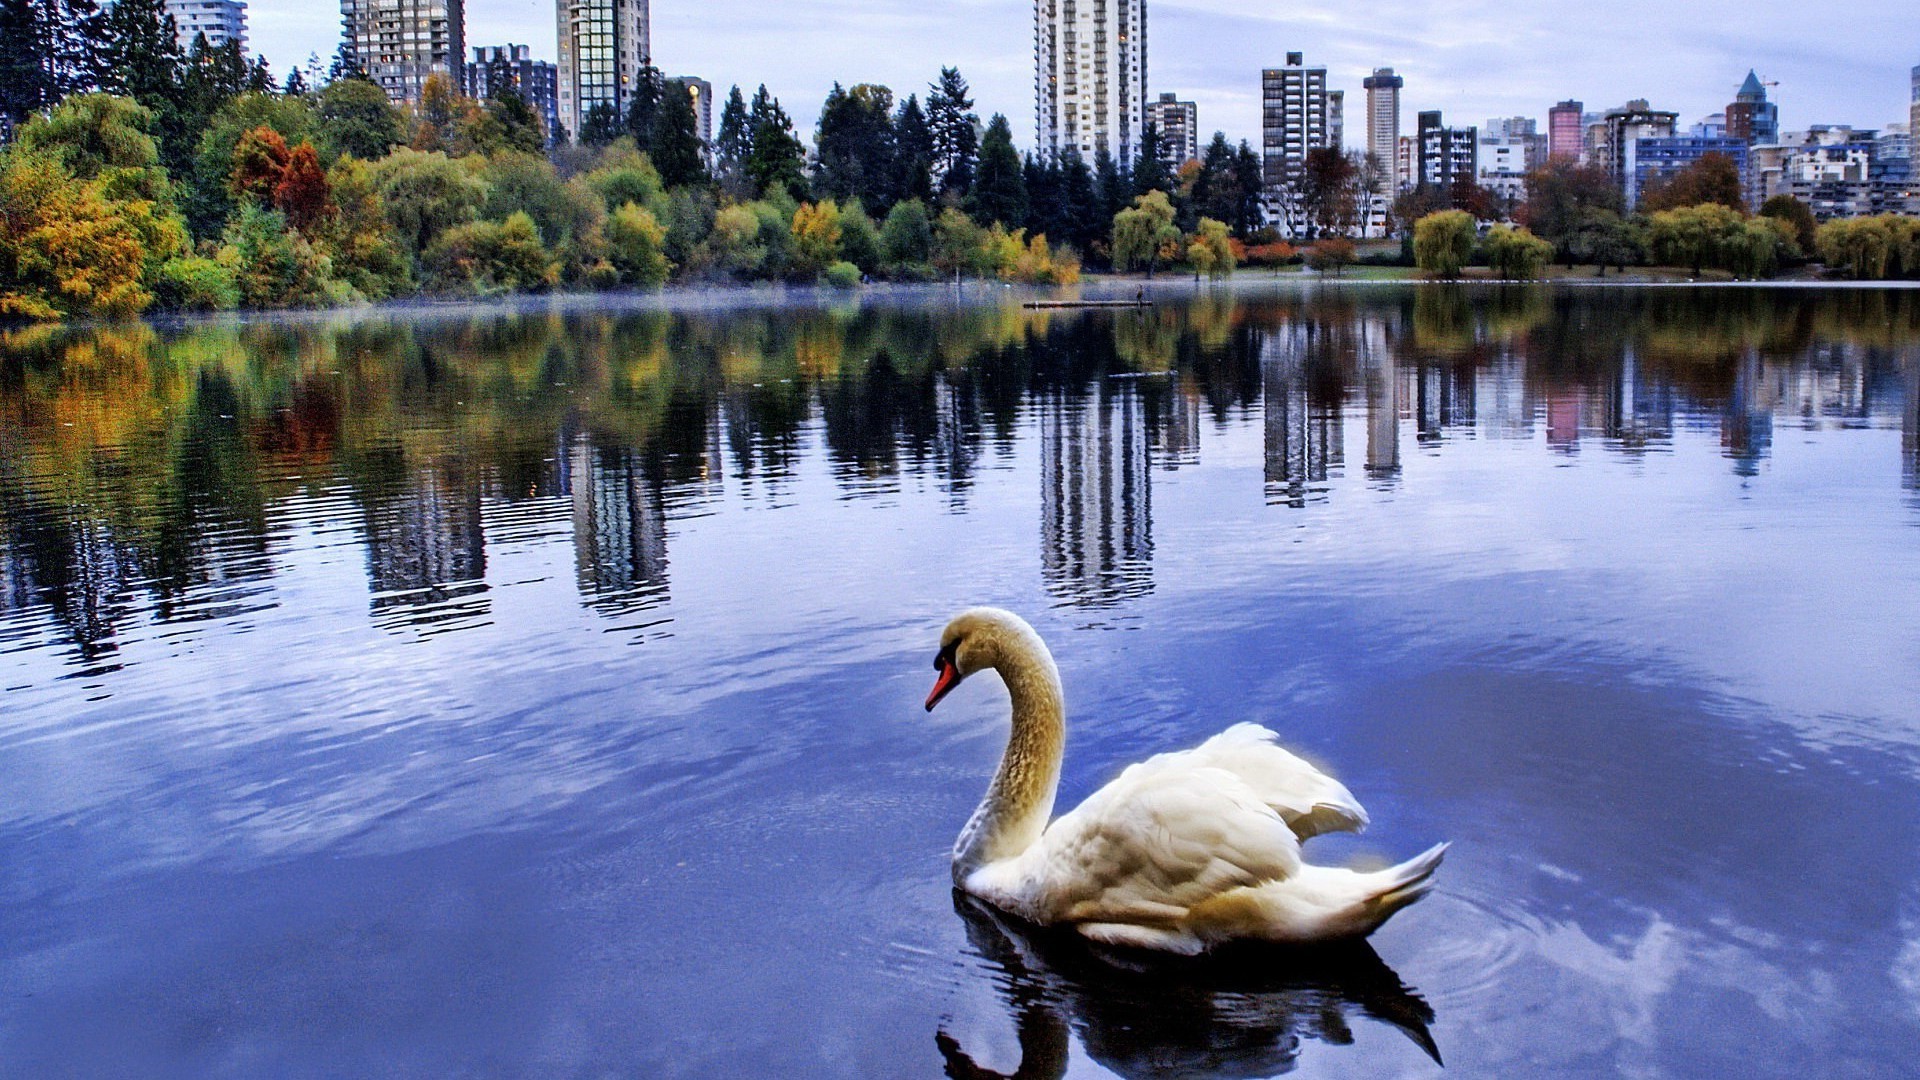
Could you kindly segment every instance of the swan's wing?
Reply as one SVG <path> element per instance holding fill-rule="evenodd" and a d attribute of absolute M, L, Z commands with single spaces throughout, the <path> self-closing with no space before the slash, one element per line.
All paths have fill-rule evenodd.
<path fill-rule="evenodd" d="M 1238 776 L 1222 769 L 1157 760 L 1136 765 L 1048 827 L 1038 842 L 1021 856 L 982 868 L 967 881 L 968 890 L 1042 923 L 1119 924 L 1174 929 L 1196 905 L 1229 890 L 1291 878 L 1301 866 L 1298 839 L 1283 818 Z"/>
<path fill-rule="evenodd" d="M 1301 841 L 1327 832 L 1363 830 L 1369 822 L 1368 814 L 1344 785 L 1280 746 L 1273 731 L 1245 722 L 1230 728 L 1193 750 L 1163 756 L 1147 764 L 1161 762 L 1189 768 L 1210 767 L 1234 773 L 1289 824 Z"/>

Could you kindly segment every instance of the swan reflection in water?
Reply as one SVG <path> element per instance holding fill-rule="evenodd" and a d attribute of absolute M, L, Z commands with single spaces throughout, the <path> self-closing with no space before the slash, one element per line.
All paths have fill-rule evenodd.
<path fill-rule="evenodd" d="M 949 1077 L 959 1080 L 1059 1078 L 1068 1072 L 1070 1029 L 1077 1029 L 1088 1056 L 1122 1077 L 1249 1078 L 1278 1076 L 1295 1068 L 1304 1038 L 1343 1046 L 1354 1042 L 1349 1017 L 1355 1012 L 1398 1028 L 1438 1064 L 1441 1054 L 1429 1032 L 1435 1013 L 1363 940 L 1308 950 L 1258 947 L 1198 959 L 1136 958 L 1091 946 L 1075 933 L 1027 926 L 956 890 L 953 899 L 975 951 L 996 970 L 996 983 L 1015 1019 L 1021 1059 L 1014 1073 L 1001 1073 L 980 1066 L 945 1029 L 935 1036 Z"/>

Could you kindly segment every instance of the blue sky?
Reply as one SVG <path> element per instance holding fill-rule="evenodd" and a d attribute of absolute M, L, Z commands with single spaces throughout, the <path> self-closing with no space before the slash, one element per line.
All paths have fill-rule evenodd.
<path fill-rule="evenodd" d="M 1408 81 L 1403 110 L 1442 108 L 1452 123 L 1477 125 L 1494 116 L 1544 116 L 1554 102 L 1574 96 L 1595 110 L 1641 96 L 1691 122 L 1725 107 L 1750 67 L 1774 82 L 1787 129 L 1825 122 L 1877 127 L 1906 119 L 1912 66 L 1920 63 L 1920 20 L 1910 0 L 1857 0 L 1810 15 L 1804 3 L 1718 0 L 1533 0 L 1523 5 L 1496 5 L 1458 0 L 1376 0 L 1337 7 L 1258 0 L 1150 0 L 1148 76 L 1153 92 L 1172 90 L 1199 103 L 1203 131 L 1224 130 L 1234 139 L 1257 137 L 1259 70 L 1298 50 L 1330 69 L 1330 83 L 1350 95 L 1350 131 L 1358 130 L 1362 79 L 1375 66 L 1394 66 Z M 981 113 L 1005 112 L 1023 144 L 1032 140 L 1032 6 L 1029 0 L 945 0 L 934 4 L 873 0 L 653 0 L 653 46 L 656 62 L 670 74 L 698 74 L 719 86 L 767 84 L 807 132 L 831 83 L 879 82 L 903 94 L 923 88 L 942 64 L 957 65 L 971 81 Z M 338 42 L 338 6 L 326 0 L 249 0 L 251 42 L 281 74 L 314 52 L 329 59 Z M 553 0 L 466 0 L 468 44 L 526 43 L 546 59 L 556 52 Z"/>

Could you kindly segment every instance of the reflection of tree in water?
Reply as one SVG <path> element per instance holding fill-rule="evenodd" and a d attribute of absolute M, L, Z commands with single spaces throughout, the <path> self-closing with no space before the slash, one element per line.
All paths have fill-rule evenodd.
<path fill-rule="evenodd" d="M 1903 448 L 1905 486 L 1909 493 L 1909 500 L 1916 509 L 1920 509 L 1920 354 L 1910 350 L 1904 357 Z"/>
<path fill-rule="evenodd" d="M 983 1068 L 946 1029 L 935 1035 L 949 1077 L 966 1080 L 1000 1077 L 1057 1078 L 1067 1074 L 1072 1033 L 1077 1033 L 1088 1057 L 1119 1076 L 1224 1080 L 1281 1075 L 1296 1068 L 1304 1039 L 1350 1046 L 1356 1015 L 1393 1026 L 1438 1063 L 1441 1055 L 1429 1031 L 1435 1013 L 1363 942 L 1316 950 L 1254 949 L 1194 960 L 1106 952 L 1087 945 L 1073 932 L 1026 927 L 957 892 L 954 897 L 974 953 L 995 972 L 994 985 L 1015 1020 L 1021 1059 L 1015 1072 L 1002 1073 Z"/>
<path fill-rule="evenodd" d="M 1035 391 L 1041 446 L 1042 576 L 1050 593 L 1080 606 L 1105 607 L 1151 591 L 1153 550 L 1151 492 L 1147 424 L 1140 395 L 1126 383 L 1102 379 L 1091 394 L 1077 395 L 1058 387 Z"/>
<path fill-rule="evenodd" d="M 622 448 L 596 447 L 583 437 L 567 449 L 565 477 L 571 500 L 578 587 L 584 602 L 605 614 L 618 615 L 663 604 L 668 598 L 666 514 L 661 487 L 650 478 L 638 452 Z"/>

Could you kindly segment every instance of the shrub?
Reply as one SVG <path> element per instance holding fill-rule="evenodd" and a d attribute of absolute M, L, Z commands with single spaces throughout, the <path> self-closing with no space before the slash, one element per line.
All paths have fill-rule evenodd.
<path fill-rule="evenodd" d="M 1305 257 L 1306 264 L 1313 270 L 1323 273 L 1331 272 L 1337 275 L 1357 260 L 1357 250 L 1352 241 L 1342 238 L 1327 238 L 1319 241 L 1309 248 Z"/>
<path fill-rule="evenodd" d="M 233 267 L 212 259 L 196 256 L 182 256 L 163 262 L 156 275 L 154 291 L 158 305 L 170 310 L 198 312 L 227 311 L 239 307 L 241 295 Z"/>
<path fill-rule="evenodd" d="M 608 236 L 611 262 L 624 282 L 650 287 L 658 286 L 666 281 L 672 269 L 665 252 L 666 232 L 652 212 L 633 203 L 627 203 L 618 209 L 609 221 Z"/>
<path fill-rule="evenodd" d="M 862 273 L 859 267 L 850 262 L 842 260 L 832 263 L 825 272 L 826 281 L 831 287 L 841 290 L 853 290 L 861 283 Z"/>
<path fill-rule="evenodd" d="M 502 223 L 482 221 L 459 226 L 445 232 L 428 251 L 425 261 L 434 280 L 444 288 L 459 288 L 482 294 L 530 290 L 558 284 L 559 269 L 542 243 L 531 215 L 518 211 Z"/>
<path fill-rule="evenodd" d="M 330 279 L 331 262 L 289 227 L 283 213 L 247 203 L 227 225 L 219 261 L 232 270 L 243 304 L 254 308 L 317 307 L 342 297 Z"/>

